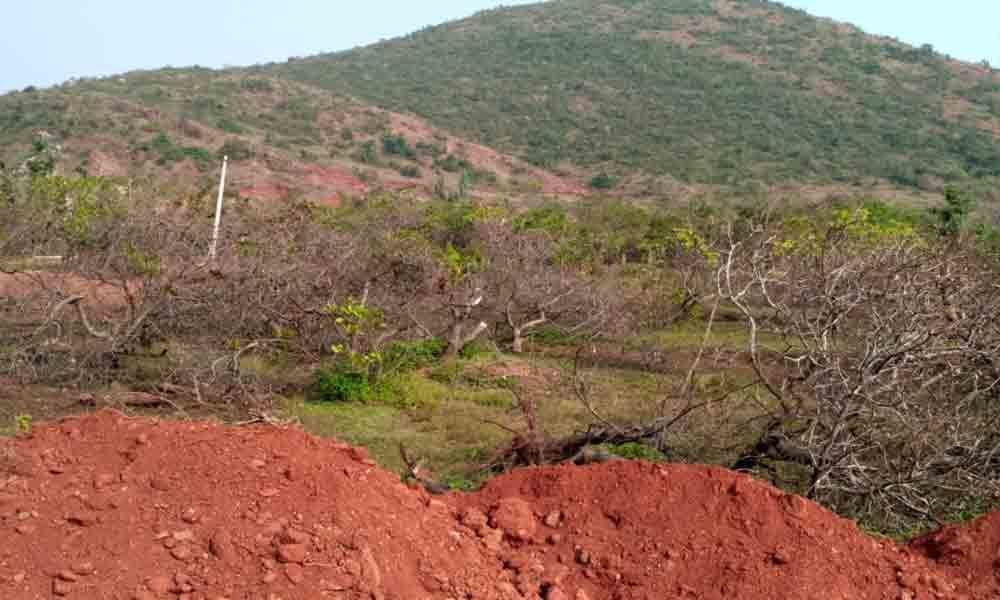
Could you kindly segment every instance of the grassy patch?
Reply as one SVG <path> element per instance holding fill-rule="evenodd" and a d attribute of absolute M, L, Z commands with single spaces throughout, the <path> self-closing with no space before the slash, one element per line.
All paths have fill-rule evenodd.
<path fill-rule="evenodd" d="M 478 395 L 448 394 L 441 390 L 440 384 L 426 379 L 419 383 L 410 382 L 412 392 L 423 392 L 435 396 L 434 400 L 424 397 L 419 408 L 406 408 L 397 405 L 346 403 L 313 404 L 299 399 L 289 403 L 289 412 L 298 417 L 307 430 L 317 435 L 334 437 L 345 442 L 366 447 L 382 467 L 401 473 L 405 469 L 398 451 L 402 443 L 412 455 L 423 460 L 439 480 L 465 489 L 482 478 L 477 469 L 506 439 L 506 433 L 484 420 L 502 418 L 499 409 L 476 402 Z"/>

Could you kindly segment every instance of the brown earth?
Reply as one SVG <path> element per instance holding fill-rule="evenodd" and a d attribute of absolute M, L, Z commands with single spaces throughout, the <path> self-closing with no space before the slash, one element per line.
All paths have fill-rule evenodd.
<path fill-rule="evenodd" d="M 58 293 L 61 298 L 78 295 L 87 298 L 88 307 L 101 312 L 123 306 L 125 302 L 122 289 L 110 283 L 88 279 L 72 273 L 57 273 L 42 271 L 24 271 L 12 273 L 0 273 L 0 299 L 24 300 Z"/>
<path fill-rule="evenodd" d="M 479 494 L 434 496 L 402 484 L 397 476 L 379 469 L 363 451 L 293 429 L 268 426 L 228 427 L 208 423 L 129 418 L 106 411 L 42 426 L 0 444 L 0 597 L 7 599 L 66 598 L 109 599 L 477 599 L 620 600 L 637 599 L 976 599 L 998 598 L 997 565 L 1000 522 L 996 515 L 963 528 L 949 529 L 906 546 L 867 537 L 851 523 L 799 497 L 788 495 L 746 476 L 715 468 L 618 461 L 598 466 L 527 469 L 494 480 Z"/>

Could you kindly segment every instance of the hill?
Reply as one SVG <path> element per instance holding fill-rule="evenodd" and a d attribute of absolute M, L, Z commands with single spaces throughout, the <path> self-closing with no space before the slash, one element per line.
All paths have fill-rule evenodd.
<path fill-rule="evenodd" d="M 297 197 L 329 203 L 378 190 L 419 190 L 424 193 L 455 194 L 461 185 L 485 194 L 494 191 L 569 194 L 584 192 L 584 187 L 521 161 L 448 134 L 415 117 L 382 110 L 351 98 L 250 70 L 165 69 L 96 80 L 73 81 L 45 90 L 30 89 L 0 97 L 0 160 L 17 167 L 40 134 L 58 151 L 60 170 L 146 179 L 175 195 L 207 192 L 216 185 L 219 160 L 227 154 L 233 162 L 231 192 L 245 198 L 266 201 Z"/>
<path fill-rule="evenodd" d="M 852 26 L 821 19 L 777 3 L 742 0 L 557 0 L 532 5 L 497 9 L 360 49 L 292 61 L 270 67 L 272 73 L 333 90 L 344 90 L 388 109 L 412 111 L 437 126 L 527 159 L 535 165 L 591 176 L 605 169 L 621 175 L 647 174 L 662 181 L 721 184 L 800 181 L 846 183 L 880 180 L 910 187 L 937 188 L 943 182 L 1000 173 L 1000 72 L 986 66 L 961 63 L 938 54 L 929 46 L 915 48 L 887 38 L 870 36 Z"/>
<path fill-rule="evenodd" d="M 647 196 L 691 194 L 714 189 L 792 191 L 805 197 L 858 188 L 860 192 L 896 190 L 939 192 L 946 183 L 1000 175 L 1000 70 L 954 61 L 926 47 L 916 48 L 771 2 L 740 0 L 557 0 L 538 4 L 496 9 L 356 50 L 240 69 L 168 68 L 0 95 L 0 160 L 18 165 L 40 131 L 62 149 L 61 169 L 150 178 L 169 189 L 205 195 L 214 185 L 218 158 L 226 152 L 234 159 L 233 192 L 253 199 L 305 198 L 328 202 L 381 189 L 447 196 L 472 189 L 479 195 L 582 195 L 590 187 Z"/>

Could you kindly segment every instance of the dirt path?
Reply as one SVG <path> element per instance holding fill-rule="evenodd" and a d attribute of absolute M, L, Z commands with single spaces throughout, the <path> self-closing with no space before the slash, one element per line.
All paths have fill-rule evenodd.
<path fill-rule="evenodd" d="M 35 427 L 31 434 L 0 443 L 0 597 L 14 600 L 58 597 L 95 599 L 280 600 L 323 598 L 359 599 L 610 600 L 678 598 L 763 600 L 768 599 L 986 599 L 1000 597 L 997 568 L 1000 519 L 993 518 L 905 547 L 865 537 L 854 525 L 813 504 L 738 474 L 714 468 L 621 462 L 592 467 L 528 469 L 497 479 L 478 494 L 433 497 L 401 484 L 397 476 L 378 469 L 363 451 L 290 429 L 261 426 L 234 428 L 205 423 L 128 418 L 109 411 Z"/>

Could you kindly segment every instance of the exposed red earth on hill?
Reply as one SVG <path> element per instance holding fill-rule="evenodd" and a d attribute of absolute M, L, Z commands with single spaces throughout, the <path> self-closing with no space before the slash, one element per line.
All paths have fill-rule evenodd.
<path fill-rule="evenodd" d="M 526 469 L 495 479 L 481 493 L 432 496 L 377 467 L 364 450 L 311 436 L 297 429 L 268 426 L 225 427 L 218 424 L 130 418 L 105 411 L 44 425 L 0 444 L 0 597 L 14 600 L 57 597 L 97 599 L 423 599 L 440 598 L 584 600 L 685 598 L 716 599 L 985 599 L 998 597 L 997 566 L 1000 523 L 996 516 L 937 534 L 949 542 L 930 536 L 907 547 L 868 537 L 849 522 L 812 503 L 736 473 L 707 467 L 617 461 L 599 466 Z"/>

